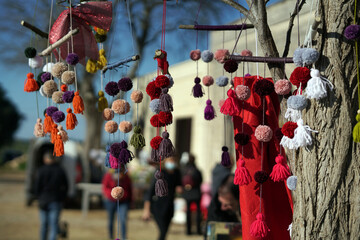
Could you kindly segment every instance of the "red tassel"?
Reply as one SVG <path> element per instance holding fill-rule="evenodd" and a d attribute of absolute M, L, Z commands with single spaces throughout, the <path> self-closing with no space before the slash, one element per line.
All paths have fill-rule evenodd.
<path fill-rule="evenodd" d="M 265 221 L 265 217 L 262 213 L 258 213 L 256 217 L 256 220 L 251 224 L 250 229 L 250 233 L 253 237 L 262 238 L 266 237 L 267 234 L 270 230 L 266 224 Z"/>
<path fill-rule="evenodd" d="M 55 157 L 59 157 L 63 155 L 64 155 L 64 145 L 62 139 L 60 135 L 57 135 L 54 145 L 54 151 L 53 155 L 57 156 Z"/>
<path fill-rule="evenodd" d="M 51 143 L 52 143 L 54 144 L 56 140 L 58 131 L 57 126 L 58 125 L 54 123 L 52 124 L 51 135 Z"/>
<path fill-rule="evenodd" d="M 34 78 L 34 74 L 32 73 L 28 73 L 27 76 L 26 82 L 24 86 L 24 91 L 27 92 L 33 92 L 38 90 L 39 88 L 39 87 L 35 79 Z"/>
<path fill-rule="evenodd" d="M 227 92 L 227 96 L 228 96 L 220 110 L 220 112 L 224 114 L 224 115 L 228 115 L 232 116 L 237 115 L 240 113 L 240 109 L 239 109 L 235 91 L 231 89 L 230 88 Z"/>
<path fill-rule="evenodd" d="M 44 131 L 45 135 L 47 133 L 51 133 L 52 128 L 52 124 L 54 123 L 51 117 L 49 116 L 45 113 L 44 126 Z"/>
<path fill-rule="evenodd" d="M 270 175 L 271 179 L 275 182 L 282 181 L 286 180 L 290 175 L 290 171 L 288 166 L 286 163 L 285 159 L 282 155 L 278 155 L 275 159 L 276 163 L 274 166 Z"/>
<path fill-rule="evenodd" d="M 67 113 L 66 122 L 66 129 L 69 130 L 73 130 L 78 123 L 77 120 L 76 116 L 73 112 L 72 114 L 72 110 L 73 109 L 69 108 L 67 110 L 68 115 Z"/>
<path fill-rule="evenodd" d="M 79 113 L 83 114 L 84 108 L 84 104 L 82 99 L 80 95 L 79 96 L 79 91 L 76 91 L 73 100 L 74 113 L 78 114 Z"/>
<path fill-rule="evenodd" d="M 249 172 L 245 166 L 245 161 L 241 159 L 239 161 L 239 165 L 236 170 L 235 172 L 234 183 L 236 185 L 242 186 L 243 185 L 248 185 L 251 181 L 251 176 L 249 173 Z"/>

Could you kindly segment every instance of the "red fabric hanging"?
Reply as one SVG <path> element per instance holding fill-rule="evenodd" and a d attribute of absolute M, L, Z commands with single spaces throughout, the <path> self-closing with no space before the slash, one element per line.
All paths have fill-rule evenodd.
<path fill-rule="evenodd" d="M 238 115 L 233 116 L 234 128 L 234 135 L 242 132 L 242 111 L 244 111 L 244 132 L 250 136 L 250 140 L 248 144 L 244 146 L 244 159 L 251 176 L 254 176 L 255 171 L 261 170 L 261 143 L 255 138 L 254 133 L 256 127 L 262 123 L 263 115 L 263 110 L 261 98 L 253 90 L 253 85 L 258 77 L 256 76 L 241 78 L 235 78 L 234 83 L 235 87 L 241 84 L 248 86 L 251 90 L 251 95 L 249 99 L 244 102 L 244 109 L 241 102 L 239 107 L 241 111 Z M 269 234 L 263 239 L 270 240 L 290 240 L 289 232 L 287 230 L 292 221 L 292 201 L 290 193 L 286 186 L 286 182 L 273 182 L 270 178 L 263 184 L 262 205 L 262 212 L 265 216 L 265 220 L 270 230 Z M 260 200 L 259 196 L 260 190 L 260 185 L 253 180 L 249 185 L 240 186 L 240 203 L 242 223 L 243 240 L 259 240 L 250 235 L 250 225 L 256 220 L 256 216 L 259 212 Z M 279 100 L 275 92 L 270 95 L 265 97 L 266 106 L 265 119 L 265 124 L 269 126 L 275 131 L 278 127 L 278 117 L 280 110 Z M 279 143 L 274 136 L 271 141 L 263 144 L 263 156 L 264 162 L 263 169 L 270 174 L 274 165 L 276 164 L 275 159 L 279 152 Z M 239 160 L 241 156 L 241 146 L 235 143 L 236 151 L 236 159 Z"/>

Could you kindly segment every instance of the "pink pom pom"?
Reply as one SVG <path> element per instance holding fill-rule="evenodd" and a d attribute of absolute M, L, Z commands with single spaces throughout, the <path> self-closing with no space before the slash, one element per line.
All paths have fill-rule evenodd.
<path fill-rule="evenodd" d="M 121 115 L 124 114 L 128 113 L 130 110 L 130 104 L 124 100 L 120 99 L 113 101 L 112 107 L 111 107 L 114 112 Z"/>
<path fill-rule="evenodd" d="M 250 88 L 244 85 L 238 85 L 235 90 L 236 95 L 238 99 L 244 101 L 248 99 L 249 99 L 251 90 L 250 92 Z"/>
<path fill-rule="evenodd" d="M 273 133 L 273 132 L 269 126 L 265 125 L 259 125 L 255 130 L 255 136 L 258 141 L 264 142 L 268 142 L 272 139 Z"/>
<path fill-rule="evenodd" d="M 103 112 L 103 119 L 107 121 L 112 120 L 114 117 L 114 111 L 109 108 L 105 108 Z"/>
<path fill-rule="evenodd" d="M 136 90 L 132 92 L 130 97 L 133 102 L 136 103 L 141 103 L 143 99 L 143 94 L 140 90 Z"/>
<path fill-rule="evenodd" d="M 122 187 L 118 186 L 113 188 L 112 188 L 111 192 L 111 196 L 115 199 L 117 200 L 121 199 L 124 195 L 124 189 Z"/>
<path fill-rule="evenodd" d="M 230 55 L 229 51 L 226 49 L 220 49 L 216 51 L 214 55 L 214 58 L 220 63 L 224 63 L 226 59 L 226 57 Z"/>
<path fill-rule="evenodd" d="M 252 51 L 248 50 L 249 49 L 244 49 L 241 53 L 240 55 L 243 56 L 253 56 L 253 55 Z"/>
<path fill-rule="evenodd" d="M 219 108 L 221 108 L 225 102 L 226 100 L 225 99 L 221 99 L 220 101 L 219 99 Z"/>
<path fill-rule="evenodd" d="M 116 132 L 118 128 L 118 124 L 114 121 L 110 121 L 106 122 L 106 123 L 104 127 L 105 131 L 109 133 L 114 133 Z"/>
<path fill-rule="evenodd" d="M 292 86 L 289 80 L 285 79 L 281 79 L 281 80 L 276 81 L 274 88 L 275 86 L 275 92 L 279 95 L 286 95 L 290 93 Z"/>
<path fill-rule="evenodd" d="M 122 132 L 127 133 L 131 131 L 133 127 L 131 122 L 127 121 L 124 121 L 120 122 L 119 126 L 119 130 Z"/>
<path fill-rule="evenodd" d="M 203 77 L 202 82 L 204 85 L 208 87 L 214 84 L 214 80 L 212 76 L 207 75 Z"/>
<path fill-rule="evenodd" d="M 190 58 L 194 61 L 196 61 L 200 59 L 201 55 L 201 51 L 198 49 L 194 50 L 193 49 L 190 53 Z"/>

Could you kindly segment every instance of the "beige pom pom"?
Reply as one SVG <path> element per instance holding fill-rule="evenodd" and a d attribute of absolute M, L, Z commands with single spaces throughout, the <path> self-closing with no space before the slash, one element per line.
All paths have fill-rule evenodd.
<path fill-rule="evenodd" d="M 114 117 L 114 111 L 109 108 L 105 108 L 103 112 L 103 119 L 107 121 L 112 120 Z"/>
<path fill-rule="evenodd" d="M 136 90 L 132 92 L 130 97 L 133 102 L 136 103 L 141 103 L 143 99 L 143 94 L 140 90 Z"/>
<path fill-rule="evenodd" d="M 124 195 L 124 189 L 122 187 L 118 186 L 116 187 L 114 187 L 111 191 L 111 195 L 114 199 L 118 200 L 122 198 Z"/>
<path fill-rule="evenodd" d="M 112 105 L 112 110 L 116 113 L 121 115 L 124 114 L 128 113 L 130 110 L 130 104 L 124 100 L 120 99 L 116 100 L 115 100 Z"/>
<path fill-rule="evenodd" d="M 60 104 L 64 103 L 62 96 L 63 98 L 63 92 L 61 91 L 56 91 L 52 94 L 52 98 L 53 102 L 58 103 L 56 104 Z"/>
<path fill-rule="evenodd" d="M 61 125 L 58 125 L 57 130 L 58 128 L 58 135 L 60 135 L 63 142 L 66 143 L 64 142 L 68 141 L 68 135 L 66 131 L 65 131 Z"/>
<path fill-rule="evenodd" d="M 61 81 L 65 84 L 70 85 L 74 83 L 75 81 L 75 72 L 73 71 L 66 71 L 62 73 L 61 77 Z"/>
<path fill-rule="evenodd" d="M 46 96 L 51 97 L 54 92 L 58 90 L 57 85 L 54 80 L 50 80 L 46 81 L 43 85 L 43 91 Z"/>
<path fill-rule="evenodd" d="M 44 137 L 45 135 L 43 126 L 42 121 L 40 118 L 38 118 L 36 123 L 34 127 L 34 136 L 37 137 Z"/>
<path fill-rule="evenodd" d="M 114 121 L 111 120 L 111 121 L 106 122 L 105 126 L 104 127 L 105 131 L 109 133 L 114 133 L 116 132 L 118 128 L 118 124 Z"/>
<path fill-rule="evenodd" d="M 68 70 L 68 68 L 66 64 L 62 62 L 59 62 L 55 64 L 54 65 L 51 70 L 51 74 L 55 77 L 59 79 L 60 79 L 63 73 Z"/>
<path fill-rule="evenodd" d="M 127 121 L 124 121 L 120 122 L 119 126 L 119 130 L 122 132 L 127 133 L 131 131 L 133 127 L 131 122 Z"/>

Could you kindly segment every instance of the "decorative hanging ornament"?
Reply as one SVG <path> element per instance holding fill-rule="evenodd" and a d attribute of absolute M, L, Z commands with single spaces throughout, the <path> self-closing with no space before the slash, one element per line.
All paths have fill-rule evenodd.
<path fill-rule="evenodd" d="M 124 195 L 124 189 L 121 187 L 119 186 L 115 186 L 117 187 L 112 188 L 111 193 L 112 198 L 116 200 L 120 200 Z"/>
<path fill-rule="evenodd" d="M 221 161 L 222 166 L 227 167 L 231 166 L 231 161 L 230 156 L 228 151 L 228 147 L 227 146 L 223 146 L 222 148 L 222 152 Z"/>
<path fill-rule="evenodd" d="M 74 83 L 75 81 L 75 73 L 74 71 L 66 70 L 68 71 L 64 71 L 61 76 L 61 82 L 65 84 L 70 85 Z"/>
<path fill-rule="evenodd" d="M 306 147 L 312 145 L 313 141 L 312 140 L 311 132 L 313 132 L 317 133 L 318 131 L 313 130 L 308 126 L 303 124 L 303 120 L 301 119 L 300 118 L 297 122 L 298 127 L 295 129 L 294 133 L 294 137 L 295 149 L 297 149 L 300 147 Z"/>
<path fill-rule="evenodd" d="M 215 60 L 222 64 L 225 62 L 227 57 L 231 55 L 230 54 L 229 50 L 225 49 L 219 49 L 215 52 L 214 56 Z"/>
<path fill-rule="evenodd" d="M 117 99 L 119 100 L 115 100 L 112 104 L 111 109 L 117 114 L 123 115 L 128 113 L 130 110 L 130 104 L 126 101 L 122 99 Z"/>
<path fill-rule="evenodd" d="M 294 70 L 291 74 L 289 79 L 291 83 L 299 88 L 301 84 L 301 86 L 302 90 L 303 89 L 305 88 L 308 81 L 311 78 L 309 69 L 305 67 L 298 67 L 294 69 Z"/>
<path fill-rule="evenodd" d="M 285 79 L 281 79 L 277 81 L 276 82 L 274 86 L 275 87 L 275 91 L 278 95 L 282 95 L 283 96 L 288 95 L 291 91 L 292 86 L 289 80 Z"/>
<path fill-rule="evenodd" d="M 168 88 L 163 88 L 160 96 L 159 103 L 159 110 L 161 111 L 168 112 L 172 112 L 173 110 L 173 101 L 171 97 L 168 93 Z"/>
<path fill-rule="evenodd" d="M 75 114 L 71 112 L 73 111 L 71 110 L 73 109 L 69 108 L 67 110 L 68 115 L 67 113 L 66 122 L 66 129 L 68 130 L 72 130 L 77 126 L 78 122 Z"/>
<path fill-rule="evenodd" d="M 319 70 L 315 69 L 311 69 L 310 76 L 311 74 L 311 79 L 308 81 L 307 86 L 305 91 L 305 95 L 310 99 L 314 99 L 318 100 L 327 96 L 327 85 L 332 91 L 333 87 L 333 86 L 331 82 L 325 78 L 321 77 Z"/>
<path fill-rule="evenodd" d="M 36 123 L 34 127 L 34 136 L 37 137 L 43 137 L 45 136 L 44 127 L 42 123 L 42 122 L 41 118 L 38 118 Z"/>
<path fill-rule="evenodd" d="M 227 86 L 229 82 L 229 78 L 225 76 L 221 76 L 216 79 L 216 83 L 219 87 L 223 87 Z"/>
<path fill-rule="evenodd" d="M 107 83 L 105 87 L 105 91 L 108 95 L 112 96 L 116 96 L 119 92 L 120 91 L 117 83 L 113 81 L 111 81 Z"/>
<path fill-rule="evenodd" d="M 194 86 L 192 90 L 192 95 L 196 98 L 201 98 L 203 95 L 204 94 L 203 89 L 200 83 L 201 81 L 202 80 L 198 77 L 197 76 L 194 80 L 195 85 Z"/>
<path fill-rule="evenodd" d="M 154 175 L 156 180 L 155 187 L 155 192 L 156 196 L 161 197 L 167 196 L 168 194 L 168 185 L 164 178 L 164 174 L 161 171 L 157 170 L 156 171 Z"/>
<path fill-rule="evenodd" d="M 226 60 L 223 67 L 224 67 L 225 71 L 229 73 L 233 73 L 233 72 L 237 71 L 238 67 L 238 63 L 234 60 L 232 59 L 228 59 L 230 60 Z"/>
<path fill-rule="evenodd" d="M 270 175 L 271 179 L 275 182 L 283 181 L 287 179 L 290 175 L 290 170 L 286 162 L 286 161 L 285 157 L 279 154 L 275 159 L 276 164 L 274 166 Z"/>
<path fill-rule="evenodd" d="M 33 69 L 37 69 L 42 67 L 43 65 L 43 58 L 39 56 L 35 56 L 34 58 L 29 58 L 28 63 L 29 67 Z"/>
<path fill-rule="evenodd" d="M 238 85 L 237 87 L 236 85 L 235 91 L 237 98 L 242 101 L 246 101 L 250 97 L 251 93 L 250 88 L 248 86 L 244 85 Z"/>
<path fill-rule="evenodd" d="M 160 161 L 159 150 L 160 145 L 162 141 L 162 137 L 158 136 L 155 136 L 155 137 L 151 139 L 150 143 L 151 149 L 152 147 L 151 156 L 151 160 L 154 162 L 158 162 Z"/>
<path fill-rule="evenodd" d="M 360 110 L 357 111 L 356 120 L 357 122 L 353 129 L 353 141 L 356 142 L 360 142 Z"/>
<path fill-rule="evenodd" d="M 104 127 L 105 131 L 111 134 L 112 134 L 116 132 L 118 128 L 118 124 L 114 121 L 110 120 L 111 121 L 106 122 Z"/>
<path fill-rule="evenodd" d="M 214 119 L 216 115 L 215 116 L 215 111 L 212 105 L 211 106 L 212 102 L 209 98 L 206 102 L 206 106 L 204 112 L 204 116 L 205 120 L 210 120 Z"/>
<path fill-rule="evenodd" d="M 248 185 L 251 181 L 251 176 L 249 173 L 249 172 L 245 166 L 245 162 L 243 159 L 239 159 L 238 161 L 238 165 L 235 171 L 234 182 L 235 185 L 243 186 L 244 185 Z"/>
<path fill-rule="evenodd" d="M 164 159 L 173 156 L 175 153 L 175 149 L 173 145 L 171 140 L 169 138 L 169 133 L 166 131 L 165 130 L 162 134 L 162 140 L 159 146 L 158 151 L 158 156 L 162 158 L 160 159 Z"/>
<path fill-rule="evenodd" d="M 104 110 L 104 109 L 108 108 L 108 102 L 104 95 L 104 92 L 100 90 L 98 93 L 99 98 L 98 101 L 98 110 L 99 112 L 103 112 Z"/>
<path fill-rule="evenodd" d="M 125 78 L 121 78 L 118 82 L 118 86 L 119 90 L 126 92 L 132 89 L 133 85 L 133 84 L 131 79 L 127 77 L 123 77 Z"/>
<path fill-rule="evenodd" d="M 250 229 L 250 233 L 253 237 L 260 238 L 265 238 L 270 230 L 267 225 L 265 221 L 265 217 L 262 213 L 258 213 L 256 216 L 256 220 L 251 224 Z"/>
<path fill-rule="evenodd" d="M 113 110 L 109 108 L 105 108 L 103 111 L 103 119 L 107 121 L 112 120 L 114 117 L 114 112 Z"/>
<path fill-rule="evenodd" d="M 26 82 L 24 86 L 24 91 L 27 92 L 33 92 L 38 90 L 39 88 L 39 86 L 34 78 L 34 74 L 32 73 L 28 73 L 27 76 Z"/>
<path fill-rule="evenodd" d="M 273 133 L 272 129 L 268 126 L 264 125 L 259 125 L 255 130 L 255 134 L 254 134 L 257 140 L 261 142 L 268 142 L 272 139 Z"/>
<path fill-rule="evenodd" d="M 130 141 L 130 145 L 134 147 L 136 149 L 141 149 L 146 145 L 144 136 L 141 134 L 142 130 L 140 126 L 135 126 L 134 129 L 134 133 L 131 138 Z"/>
<path fill-rule="evenodd" d="M 307 107 L 308 100 L 302 95 L 296 95 L 294 96 L 290 96 L 287 100 L 287 110 L 285 114 L 285 118 L 295 122 L 296 121 L 301 118 L 301 111 Z"/>
<path fill-rule="evenodd" d="M 202 82 L 204 85 L 204 86 L 208 87 L 214 84 L 214 80 L 212 76 L 208 75 L 207 75 L 203 77 Z"/>
<path fill-rule="evenodd" d="M 193 49 L 190 53 L 190 59 L 194 61 L 198 61 L 201 57 L 201 51 L 198 49 L 194 50 Z"/>
<path fill-rule="evenodd" d="M 209 50 L 205 50 L 201 52 L 201 57 L 202 61 L 205 61 L 203 62 L 208 63 L 212 61 L 214 57 L 214 54 Z"/>
<path fill-rule="evenodd" d="M 239 104 L 238 104 L 236 95 L 234 90 L 230 89 L 227 91 L 227 95 L 228 97 L 225 101 L 220 110 L 220 112 L 226 115 L 234 116 L 239 114 L 240 113 Z"/>
<path fill-rule="evenodd" d="M 119 126 L 119 130 L 124 133 L 129 133 L 132 129 L 133 127 L 131 122 L 127 121 L 124 121 L 120 122 Z"/>
<path fill-rule="evenodd" d="M 161 93 L 161 88 L 157 87 L 156 88 L 155 81 L 151 81 L 153 82 L 149 82 L 146 88 L 146 91 L 149 96 L 150 96 L 151 100 L 156 99 L 158 99 L 160 97 Z"/>
<path fill-rule="evenodd" d="M 130 97 L 133 102 L 136 103 L 141 103 L 143 99 L 143 94 L 140 90 L 136 90 L 132 92 Z"/>
<path fill-rule="evenodd" d="M 282 145 L 284 147 L 291 149 L 295 149 L 296 146 L 294 140 L 295 130 L 298 126 L 296 122 L 292 122 L 291 121 L 287 122 L 282 126 L 281 131 L 283 135 L 282 140 L 281 138 L 280 145 Z"/>

